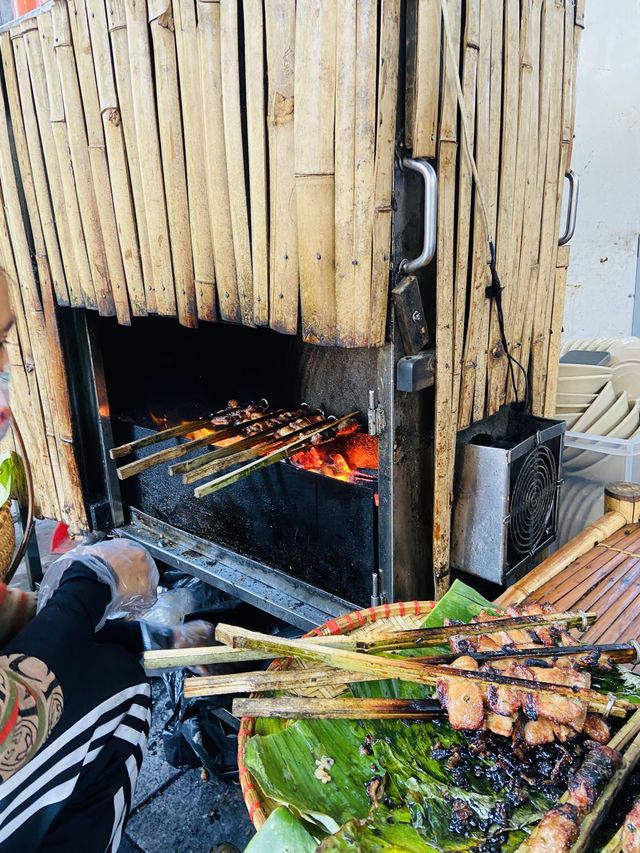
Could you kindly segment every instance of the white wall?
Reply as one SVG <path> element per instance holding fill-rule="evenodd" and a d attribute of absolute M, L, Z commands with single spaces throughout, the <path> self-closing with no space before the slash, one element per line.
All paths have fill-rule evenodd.
<path fill-rule="evenodd" d="M 586 0 L 586 15 L 579 56 L 575 135 L 572 168 L 580 178 L 578 217 L 575 235 L 572 241 L 564 324 L 564 338 L 625 335 L 631 333 L 640 224 L 640 2 L 634 0 Z"/>

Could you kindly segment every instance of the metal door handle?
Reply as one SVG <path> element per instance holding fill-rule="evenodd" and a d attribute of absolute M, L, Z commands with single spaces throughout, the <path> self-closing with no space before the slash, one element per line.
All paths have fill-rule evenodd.
<path fill-rule="evenodd" d="M 437 175 L 432 165 L 425 160 L 404 158 L 400 162 L 401 168 L 413 170 L 421 175 L 424 181 L 424 229 L 423 248 L 421 254 L 413 260 L 403 259 L 399 266 L 399 273 L 410 274 L 426 266 L 434 257 L 436 246 L 437 200 Z"/>
<path fill-rule="evenodd" d="M 567 171 L 565 175 L 569 182 L 569 197 L 567 205 L 567 213 L 564 233 L 559 238 L 558 245 L 564 245 L 572 239 L 575 229 L 577 213 L 579 182 L 578 176 L 572 171 Z"/>

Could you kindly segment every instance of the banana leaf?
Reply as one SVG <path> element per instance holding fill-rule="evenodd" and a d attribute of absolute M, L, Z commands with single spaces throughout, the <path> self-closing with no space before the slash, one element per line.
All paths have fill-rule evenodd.
<path fill-rule="evenodd" d="M 288 809 L 279 806 L 268 818 L 263 826 L 246 847 L 245 853 L 315 853 L 318 844 Z"/>

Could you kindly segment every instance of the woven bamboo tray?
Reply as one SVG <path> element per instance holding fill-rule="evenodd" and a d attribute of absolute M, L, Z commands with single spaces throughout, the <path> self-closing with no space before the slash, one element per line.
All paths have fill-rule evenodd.
<path fill-rule="evenodd" d="M 304 636 L 317 636 L 356 633 L 360 635 L 372 634 L 380 630 L 409 629 L 419 627 L 435 605 L 435 601 L 413 601 L 386 604 L 351 613 L 328 621 Z M 253 824 L 258 831 L 265 822 L 269 813 L 278 805 L 262 795 L 256 783 L 245 764 L 244 760 L 246 744 L 255 731 L 255 719 L 246 717 L 241 719 L 241 726 L 238 735 L 238 770 L 243 797 Z M 275 660 L 268 669 L 279 669 L 306 668 L 306 663 L 288 658 Z M 329 696 L 336 695 L 328 688 L 316 688 L 305 692 L 305 695 Z"/>

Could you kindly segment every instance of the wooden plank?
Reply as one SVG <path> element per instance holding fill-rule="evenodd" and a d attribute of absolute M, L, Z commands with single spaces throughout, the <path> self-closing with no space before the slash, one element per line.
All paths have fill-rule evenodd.
<path fill-rule="evenodd" d="M 465 338 L 465 326 L 469 272 L 469 259 L 473 182 L 471 167 L 465 147 L 462 146 L 459 159 L 457 213 L 457 228 L 454 303 L 452 403 L 452 418 L 454 425 L 458 423 Z M 477 65 L 478 61 L 480 30 L 480 0 L 469 0 L 466 7 L 465 26 L 463 41 L 464 48 L 462 76 L 461 83 L 466 112 L 467 125 L 469 133 L 469 144 L 473 153 L 474 142 Z"/>
<path fill-rule="evenodd" d="M 135 216 L 147 311 L 152 314 L 157 313 L 157 303 L 143 188 L 137 142 L 128 43 L 125 4 L 125 0 L 105 0 L 119 110 L 122 123 Z"/>
<path fill-rule="evenodd" d="M 517 201 L 515 194 L 517 154 L 520 62 L 520 0 L 507 0 L 504 11 L 503 90 L 502 131 L 500 161 L 500 175 L 496 240 L 496 266 L 504 289 L 502 299 L 505 318 L 510 314 L 515 282 L 510 274 L 513 266 L 512 258 L 517 246 L 512 239 L 513 218 Z M 504 351 L 495 310 L 492 316 L 488 347 L 487 388 L 487 415 L 496 413 L 505 400 L 505 381 L 509 381 L 507 357 Z"/>
<path fill-rule="evenodd" d="M 282 333 L 295 334 L 298 327 L 298 268 L 297 215 L 295 199 L 294 112 L 295 0 L 282 0 L 278 3 L 268 3 L 264 5 L 268 78 L 268 99 L 267 116 L 269 149 L 270 251 L 270 327 Z"/>
<path fill-rule="evenodd" d="M 457 143 L 457 100 L 454 75 L 458 75 L 458 65 L 452 63 L 449 47 L 453 48 L 454 56 L 459 57 L 460 40 L 461 0 L 447 0 L 447 12 L 450 31 L 445 30 L 445 39 L 452 38 L 452 45 L 446 44 L 443 61 L 442 98 L 439 134 L 438 171 L 436 326 L 435 422 L 434 431 L 433 565 L 434 593 L 437 600 L 444 595 L 449 587 L 449 563 L 451 516 L 456 439 L 456 425 L 452 418 L 453 354 L 455 247 Z"/>
<path fill-rule="evenodd" d="M 182 115 L 192 253 L 197 315 L 202 320 L 212 321 L 216 319 L 216 305 L 214 260 L 206 177 L 204 128 L 195 5 L 195 0 L 174 0 L 173 4 Z"/>
<path fill-rule="evenodd" d="M 103 0 L 85 0 L 86 11 L 79 5 L 77 18 L 84 21 L 84 27 L 88 24 L 93 56 L 99 109 L 108 159 L 108 170 L 111 187 L 120 248 L 132 316 L 146 316 L 147 310 L 136 224 L 131 191 L 120 108 L 116 93 L 105 7 Z M 94 110 L 95 100 L 92 89 L 91 101 Z M 99 168 L 103 168 L 104 158 Z"/>
<path fill-rule="evenodd" d="M 580 42 L 584 26 L 584 0 L 576 0 L 575 9 L 575 25 L 573 33 L 573 68 L 572 93 L 570 107 L 570 119 L 568 127 L 570 140 L 567 158 L 567 169 L 571 169 L 571 164 L 575 123 L 576 99 L 577 69 Z"/>
<path fill-rule="evenodd" d="M 568 253 L 564 253 L 561 259 L 559 250 L 555 276 L 551 322 L 549 333 L 549 343 L 545 394 L 544 413 L 546 417 L 553 418 L 555 414 L 560 352 L 567 279 Z"/>
<path fill-rule="evenodd" d="M 389 280 L 391 268 L 391 236 L 393 177 L 398 87 L 398 68 L 400 52 L 400 23 L 401 7 L 400 0 L 383 0 L 380 14 L 381 32 L 378 66 L 378 89 L 376 129 L 375 179 L 373 225 L 371 304 L 371 325 L 368 345 L 378 347 L 384 345 L 388 308 Z"/>
<path fill-rule="evenodd" d="M 220 5 L 218 1 L 197 0 L 198 37 L 204 128 L 208 201 L 214 252 L 215 275 L 220 315 L 223 320 L 240 323 L 241 315 L 236 272 L 226 160 L 225 140 L 223 123 L 220 54 Z"/>
<path fill-rule="evenodd" d="M 418 9 L 416 51 L 416 88 L 414 106 L 415 112 L 412 124 L 412 136 L 410 141 L 413 158 L 435 158 L 438 144 L 438 112 L 440 103 L 441 29 L 441 13 L 439 0 L 418 0 Z"/>
<path fill-rule="evenodd" d="M 247 142 L 249 167 L 251 239 L 251 254 L 253 274 L 253 320 L 257 326 L 269 326 L 269 273 L 267 163 L 266 159 L 265 68 L 264 38 L 265 32 L 262 0 L 243 0 L 245 77 L 247 128 Z"/>
<path fill-rule="evenodd" d="M 130 75 L 138 157 L 144 201 L 157 310 L 161 316 L 176 316 L 176 300 L 160 147 L 153 83 L 153 77 L 147 18 L 147 0 L 126 0 L 125 5 L 127 41 L 130 66 Z"/>
<path fill-rule="evenodd" d="M 356 134 L 356 68 L 358 6 L 357 0 L 338 0 L 337 14 L 341 25 L 337 28 L 336 67 L 335 137 L 335 274 L 336 328 L 337 342 L 343 346 L 348 346 L 357 336 L 355 273 L 354 215 L 356 164 L 355 138 Z"/>
<path fill-rule="evenodd" d="M 49 193 L 49 186 L 30 83 L 26 52 L 20 31 L 14 28 L 8 33 L 2 34 L 3 67 L 7 75 L 7 61 L 11 62 L 12 68 L 9 74 L 17 86 L 16 95 L 22 113 L 29 160 L 36 193 L 37 207 L 56 297 L 60 305 L 69 305 L 69 296 L 63 259 L 54 217 L 52 202 Z M 12 51 L 12 56 L 8 58 L 5 54 Z M 69 253 L 66 258 L 71 259 L 73 254 Z"/>
<path fill-rule="evenodd" d="M 181 325 L 188 327 L 197 327 L 197 314 L 193 262 L 191 246 L 189 207 L 180 104 L 172 0 L 149 0 L 148 11 L 153 47 L 157 113 L 165 193 L 178 319 Z"/>
<path fill-rule="evenodd" d="M 336 338 L 336 319 L 334 261 L 334 124 L 336 57 L 336 3 L 317 0 L 298 0 L 296 7 L 295 117 L 294 121 L 296 190 L 302 336 L 305 341 L 325 345 L 334 345 Z"/>
<path fill-rule="evenodd" d="M 90 163 L 97 208 L 104 246 L 108 272 L 118 321 L 122 324 L 129 325 L 131 316 L 122 254 L 119 241 L 105 141 L 100 111 L 86 9 L 82 0 L 68 0 L 67 9 L 68 15 L 59 15 L 59 31 L 65 39 L 70 31 L 74 50 L 64 51 L 64 59 L 70 74 L 77 72 L 87 137 Z M 54 34 L 56 30 L 56 16 L 53 12 Z M 75 52 L 75 67 L 71 65 L 73 58 Z M 57 55 L 59 64 L 61 59 L 59 50 Z"/>
<path fill-rule="evenodd" d="M 239 41 L 237 0 L 220 0 L 220 43 L 222 98 L 226 160 L 237 284 L 242 324 L 254 326 L 254 291 L 247 203 L 247 188 L 245 180 L 245 164 L 246 158 L 241 123 Z"/>

